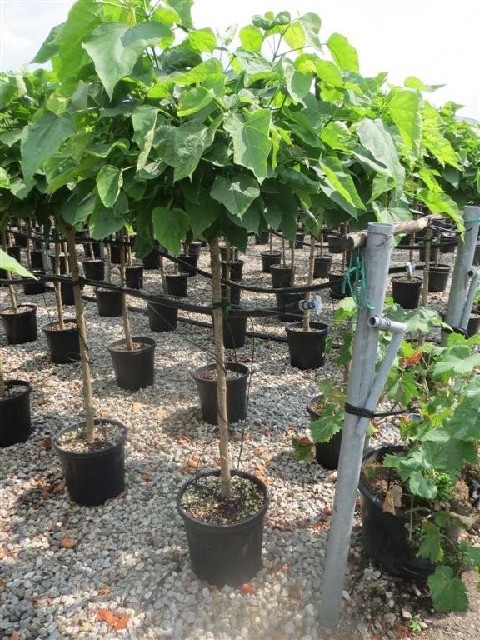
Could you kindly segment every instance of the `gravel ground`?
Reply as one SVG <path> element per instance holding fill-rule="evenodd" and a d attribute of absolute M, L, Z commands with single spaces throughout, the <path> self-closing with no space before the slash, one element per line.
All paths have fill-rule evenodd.
<path fill-rule="evenodd" d="M 50 444 L 50 437 L 82 418 L 80 364 L 53 365 L 47 356 L 46 340 L 40 328 L 54 318 L 54 294 L 19 299 L 38 304 L 39 337 L 35 343 L 6 347 L 4 334 L 0 335 L 6 377 L 26 379 L 33 384 L 32 405 L 34 432 L 28 441 L 0 451 L 0 639 L 17 640 L 48 638 L 215 639 L 291 639 L 372 640 L 416 637 L 424 639 L 479 638 L 478 597 L 473 600 L 472 611 L 462 616 L 433 616 L 428 598 L 419 587 L 389 578 L 365 558 L 361 549 L 359 517 L 356 513 L 341 625 L 335 634 L 320 633 L 317 618 L 324 560 L 336 475 L 314 463 L 299 463 L 291 453 L 291 435 L 304 432 L 308 424 L 306 405 L 326 377 L 339 375 L 330 361 L 321 369 L 304 372 L 290 367 L 286 343 L 248 338 L 238 355 L 252 370 L 247 420 L 232 427 L 233 456 L 244 469 L 267 481 L 272 501 L 264 526 L 264 568 L 251 582 L 238 589 L 226 587 L 220 590 L 198 581 L 190 567 L 185 534 L 175 504 L 178 488 L 194 470 L 218 466 L 217 429 L 202 422 L 191 369 L 212 361 L 213 345 L 210 330 L 181 322 L 174 333 L 151 333 L 145 314 L 131 313 L 132 334 L 156 339 L 154 386 L 134 393 L 117 389 L 106 345 L 123 336 L 120 318 L 98 318 L 94 303 L 86 303 L 93 376 L 94 404 L 98 416 L 118 419 L 128 427 L 126 492 L 100 507 L 82 508 L 68 500 L 58 458 Z M 243 282 L 270 285 L 270 276 L 260 274 L 259 252 L 266 248 L 250 244 Z M 284 324 L 273 318 L 250 320 L 248 328 L 285 336 Z M 208 283 L 197 277 L 189 279 L 189 301 L 208 301 Z M 372 444 L 396 440 L 395 425 L 383 424 Z M 144 275 L 145 290 L 158 292 L 159 274 L 148 270 Z M 274 305 L 274 295 L 261 302 L 258 294 L 242 295 L 242 304 Z M 297 252 L 299 271 L 305 272 L 308 248 Z M 322 292 L 327 319 L 334 307 L 326 292 Z M 5 289 L 0 290 L 0 308 L 9 306 Z M 204 249 L 198 266 L 208 268 L 209 260 Z M 434 302 L 442 307 L 446 297 L 434 295 Z M 395 261 L 404 261 L 405 253 L 395 252 Z"/>

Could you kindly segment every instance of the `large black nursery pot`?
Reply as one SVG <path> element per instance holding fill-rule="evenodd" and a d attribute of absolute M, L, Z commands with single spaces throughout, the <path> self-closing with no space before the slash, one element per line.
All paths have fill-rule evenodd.
<path fill-rule="evenodd" d="M 436 262 L 438 254 L 439 247 L 435 244 L 431 244 L 430 255 L 430 262 Z M 426 256 L 426 250 L 425 246 L 421 246 L 419 250 L 419 261 L 421 262 L 425 262 Z"/>
<path fill-rule="evenodd" d="M 255 235 L 255 244 L 260 245 L 264 245 L 268 243 L 269 239 L 269 231 L 265 230 Z"/>
<path fill-rule="evenodd" d="M 401 278 L 392 278 L 392 295 L 394 302 L 406 309 L 416 309 L 419 303 L 421 290 L 423 282 L 421 278 L 413 278 L 409 280 L 406 276 Z"/>
<path fill-rule="evenodd" d="M 178 297 L 187 297 L 188 281 L 188 274 L 184 273 L 178 274 L 168 274 L 165 276 L 166 284 L 166 291 L 167 295 Z"/>
<path fill-rule="evenodd" d="M 221 261 L 226 262 L 228 257 L 229 258 L 234 261 L 238 260 L 238 248 L 236 247 L 230 247 L 230 256 L 227 255 L 227 251 L 228 247 L 226 246 L 219 246 Z"/>
<path fill-rule="evenodd" d="M 168 332 L 177 329 L 178 311 L 176 307 L 169 305 L 160 297 L 159 298 L 147 302 L 147 311 L 150 330 L 154 332 Z"/>
<path fill-rule="evenodd" d="M 17 307 L 16 313 L 12 308 L 3 309 L 0 313 L 8 344 L 19 344 L 36 341 L 37 339 L 37 306 L 30 304 L 22 304 Z"/>
<path fill-rule="evenodd" d="M 105 264 L 103 260 L 99 259 L 87 259 L 82 262 L 84 273 L 86 279 L 101 282 L 105 279 Z"/>
<path fill-rule="evenodd" d="M 178 259 L 182 261 L 178 263 L 179 270 L 184 273 L 192 277 L 197 275 L 195 269 L 197 266 L 198 259 L 198 255 L 187 255 L 183 254 L 178 256 Z"/>
<path fill-rule="evenodd" d="M 228 280 L 235 282 L 242 282 L 242 274 L 244 261 L 240 260 L 235 260 L 230 263 L 230 272 Z M 227 262 L 223 261 L 221 263 L 222 275 L 222 279 L 227 280 Z"/>
<path fill-rule="evenodd" d="M 121 261 L 122 253 L 121 255 L 122 248 L 124 253 L 124 261 L 127 262 L 127 248 L 122 243 L 116 242 L 112 242 L 110 246 L 110 255 L 112 264 L 120 265 Z"/>
<path fill-rule="evenodd" d="M 472 313 L 469 317 L 467 325 L 466 333 L 467 337 L 471 337 L 476 334 L 480 333 L 480 315 L 476 313 Z"/>
<path fill-rule="evenodd" d="M 13 236 L 15 240 L 15 244 L 20 248 L 27 248 L 28 244 L 28 236 L 25 232 L 21 231 L 13 231 Z"/>
<path fill-rule="evenodd" d="M 202 242 L 200 241 L 195 241 L 191 242 L 188 248 L 188 255 L 193 256 L 200 256 L 201 251 L 202 247 Z"/>
<path fill-rule="evenodd" d="M 38 279 L 27 278 L 23 278 L 22 281 L 23 291 L 25 295 L 36 295 L 44 293 L 46 290 L 46 285 L 44 280 L 42 279 L 45 274 L 43 270 L 32 270 L 31 273 Z"/>
<path fill-rule="evenodd" d="M 15 259 L 19 262 L 21 263 L 21 247 L 18 245 L 14 245 L 16 246 L 11 246 L 7 248 L 7 254 Z"/>
<path fill-rule="evenodd" d="M 79 332 L 76 320 L 72 318 L 64 319 L 64 328 L 60 330 L 58 322 L 49 323 L 42 328 L 47 340 L 47 344 L 50 354 L 51 362 L 58 364 L 63 364 L 73 362 L 80 360 L 80 349 Z"/>
<path fill-rule="evenodd" d="M 295 244 L 295 248 L 298 249 L 302 249 L 304 245 L 304 243 L 305 233 L 301 232 L 297 232 L 296 237 Z"/>
<path fill-rule="evenodd" d="M 30 256 L 31 262 L 31 266 L 32 270 L 39 270 L 44 271 L 45 269 L 43 254 L 43 250 L 32 250 Z"/>
<path fill-rule="evenodd" d="M 154 352 L 156 344 L 153 339 L 146 337 L 133 337 L 132 341 L 134 345 L 134 349 L 130 351 L 126 349 L 126 344 L 124 339 L 113 342 L 109 345 L 108 350 L 110 352 L 117 383 L 117 386 L 127 390 L 135 391 L 152 385 L 154 380 Z"/>
<path fill-rule="evenodd" d="M 125 268 L 125 275 L 126 287 L 139 290 L 143 288 L 143 265 L 134 265 Z"/>
<path fill-rule="evenodd" d="M 313 277 L 318 278 L 327 277 L 332 265 L 332 258 L 329 256 L 316 256 L 314 259 L 314 266 Z"/>
<path fill-rule="evenodd" d="M 342 430 L 333 435 L 331 439 L 327 442 L 315 442 L 316 460 L 323 468 L 331 469 L 337 469 L 338 465 L 342 440 Z M 324 397 L 319 395 L 310 400 L 307 406 L 307 411 L 311 419 L 314 420 L 318 419 L 321 415 L 315 405 Z"/>
<path fill-rule="evenodd" d="M 184 522 L 193 571 L 200 580 L 204 580 L 219 587 L 226 585 L 237 586 L 249 581 L 262 569 L 262 550 L 263 522 L 269 503 L 268 489 L 261 480 L 245 472 L 233 470 L 232 475 L 240 476 L 255 484 L 263 496 L 263 504 L 257 512 L 243 520 L 232 524 L 214 524 L 203 522 L 192 517 L 182 505 L 184 494 L 192 484 L 209 475 L 219 476 L 219 471 L 208 471 L 199 473 L 182 485 L 177 496 L 177 509 Z"/>
<path fill-rule="evenodd" d="M 241 291 L 240 287 L 234 284 L 230 285 L 222 284 L 222 298 L 228 300 L 232 306 L 240 306 Z"/>
<path fill-rule="evenodd" d="M 102 254 L 101 247 L 101 242 L 92 240 L 91 242 L 88 242 L 83 245 L 84 249 L 85 257 L 92 259 L 100 259 Z M 91 244 L 91 249 L 90 247 Z"/>
<path fill-rule="evenodd" d="M 272 279 L 272 288 L 285 288 L 293 286 L 293 281 L 294 277 L 293 272 L 293 268 L 279 264 L 277 265 L 275 264 L 270 266 L 270 271 Z"/>
<path fill-rule="evenodd" d="M 19 380 L 5 380 L 6 392 L 6 396 L 0 399 L 0 447 L 7 447 L 20 442 L 25 442 L 28 438 L 32 430 L 31 422 L 30 403 L 30 394 L 32 390 L 31 385 L 27 382 Z"/>
<path fill-rule="evenodd" d="M 66 275 L 68 272 L 68 266 L 67 257 L 64 255 L 60 255 L 58 260 L 59 264 L 59 271 L 60 275 Z M 56 273 L 56 256 L 54 255 L 50 255 L 51 265 L 53 273 Z"/>
<path fill-rule="evenodd" d="M 145 270 L 155 270 L 159 268 L 160 264 L 160 255 L 158 247 L 153 247 L 153 249 L 146 255 L 142 258 L 142 264 Z"/>
<path fill-rule="evenodd" d="M 235 349 L 243 347 L 245 343 L 247 326 L 247 321 L 248 319 L 246 315 L 241 315 L 233 309 L 228 312 L 223 314 L 223 320 L 222 328 L 223 334 L 223 343 L 225 348 Z"/>
<path fill-rule="evenodd" d="M 429 270 L 428 287 L 428 292 L 443 292 L 446 290 L 448 282 L 448 278 L 451 270 L 449 266 L 445 265 L 440 265 L 436 266 L 430 266 Z"/>
<path fill-rule="evenodd" d="M 247 386 L 249 371 L 248 367 L 241 363 L 226 363 L 227 377 L 227 420 L 229 424 L 245 419 L 247 415 Z M 210 364 L 193 370 L 193 376 L 196 383 L 200 401 L 201 408 L 202 420 L 213 425 L 217 425 L 217 415 L 218 411 L 217 396 L 217 389 L 216 364 Z"/>
<path fill-rule="evenodd" d="M 280 264 L 281 262 L 282 256 L 281 252 L 261 252 L 262 270 L 263 273 L 270 273 L 270 267 L 275 264 Z"/>
<path fill-rule="evenodd" d="M 104 288 L 98 288 L 96 291 L 97 309 L 99 317 L 120 317 L 122 314 L 122 294 L 121 290 L 108 289 Z"/>
<path fill-rule="evenodd" d="M 326 239 L 328 247 L 329 252 L 333 254 L 338 254 L 343 252 L 344 240 L 342 236 L 336 235 L 328 235 Z"/>
<path fill-rule="evenodd" d="M 300 319 L 303 314 L 298 305 L 299 302 L 304 299 L 304 294 L 300 292 L 294 292 L 288 293 L 276 293 L 277 308 L 279 313 L 278 317 L 281 322 L 292 322 Z"/>
<path fill-rule="evenodd" d="M 76 449 L 75 440 L 85 440 L 85 424 L 74 425 L 63 430 L 54 440 L 54 446 L 60 458 L 65 477 L 68 494 L 73 501 L 84 506 L 95 506 L 103 504 L 106 500 L 116 497 L 125 489 L 125 474 L 124 453 L 127 434 L 127 428 L 118 421 L 107 419 L 96 419 L 95 423 L 97 431 L 104 431 L 103 439 L 94 443 L 90 450 Z"/>
<path fill-rule="evenodd" d="M 60 284 L 62 304 L 65 306 L 74 306 L 75 302 L 74 297 L 73 284 L 71 280 L 67 281 L 62 281 Z"/>
<path fill-rule="evenodd" d="M 363 544 L 366 554 L 374 560 L 388 573 L 393 576 L 409 579 L 425 580 L 434 568 L 428 560 L 417 557 L 416 550 L 408 540 L 408 531 L 409 515 L 406 511 L 395 514 L 383 512 L 381 496 L 374 495 L 369 488 L 361 475 L 358 486 L 361 496 L 362 534 Z M 397 454 L 402 451 L 402 446 L 388 446 L 368 452 L 364 457 L 363 466 L 368 462 L 382 462 L 385 455 L 393 453 Z"/>
<path fill-rule="evenodd" d="M 323 366 L 325 362 L 325 350 L 328 327 L 325 323 L 319 322 L 310 322 L 310 331 L 304 331 L 302 328 L 302 322 L 297 322 L 286 327 L 287 337 L 287 341 L 290 357 L 291 366 L 304 370 L 318 368 Z"/>
<path fill-rule="evenodd" d="M 344 274 L 331 272 L 327 273 L 330 286 L 330 298 L 339 300 L 352 295 L 350 294 L 352 293 L 350 284 L 348 282 L 344 284 Z"/>

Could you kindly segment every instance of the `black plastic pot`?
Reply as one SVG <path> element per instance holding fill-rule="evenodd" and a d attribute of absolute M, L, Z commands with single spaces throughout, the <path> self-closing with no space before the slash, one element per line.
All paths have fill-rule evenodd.
<path fill-rule="evenodd" d="M 262 273 L 270 273 L 270 267 L 275 264 L 280 264 L 281 262 L 282 256 L 281 252 L 267 252 L 263 253 L 262 251 L 261 255 L 262 267 Z"/>
<path fill-rule="evenodd" d="M 123 244 L 116 242 L 112 242 L 110 246 L 110 250 L 111 260 L 112 264 L 117 264 L 117 265 L 121 264 L 121 253 L 122 247 L 124 252 L 124 257 L 125 263 L 127 260 L 127 252 L 126 248 Z"/>
<path fill-rule="evenodd" d="M 247 415 L 247 386 L 249 370 L 244 364 L 238 363 L 226 363 L 226 370 L 241 374 L 234 378 L 227 378 L 227 419 L 229 424 L 245 419 Z M 216 371 L 216 364 L 210 364 L 205 366 L 197 368 L 193 373 L 199 396 L 202 416 L 202 420 L 213 425 L 217 425 L 217 384 L 216 375 L 213 379 L 205 378 L 205 374 Z"/>
<path fill-rule="evenodd" d="M 247 326 L 247 317 L 244 315 L 237 315 L 233 309 L 228 314 L 224 314 L 222 327 L 223 333 L 223 341 L 224 347 L 234 349 L 243 347 L 245 343 Z"/>
<path fill-rule="evenodd" d="M 20 248 L 27 248 L 28 244 L 28 238 L 27 234 L 21 231 L 13 231 L 13 236 L 15 240 L 15 244 Z"/>
<path fill-rule="evenodd" d="M 83 244 L 84 249 L 85 257 L 91 259 L 101 259 L 101 241 L 91 241 Z M 92 248 L 92 251 L 90 249 L 90 243 Z M 93 250 L 93 256 L 92 254 Z"/>
<path fill-rule="evenodd" d="M 71 281 L 64 281 L 60 283 L 61 285 L 61 297 L 63 305 L 68 306 L 72 306 L 75 304 L 73 288 L 73 285 Z"/>
<path fill-rule="evenodd" d="M 325 468 L 330 469 L 337 469 L 338 465 L 342 440 L 342 431 L 338 431 L 328 442 L 319 442 L 315 443 L 316 457 L 316 461 Z M 322 415 L 315 409 L 315 405 L 321 396 L 316 396 L 311 399 L 307 406 L 307 411 L 312 421 L 318 418 Z"/>
<path fill-rule="evenodd" d="M 154 380 L 154 352 L 156 344 L 153 339 L 146 337 L 134 337 L 132 340 L 135 345 L 141 345 L 131 351 L 126 350 L 124 339 L 111 343 L 108 348 L 112 358 L 112 361 L 117 383 L 120 388 L 135 391 L 152 385 Z"/>
<path fill-rule="evenodd" d="M 139 290 L 143 288 L 143 265 L 133 265 L 125 268 L 125 273 L 126 285 L 128 288 L 135 289 Z"/>
<path fill-rule="evenodd" d="M 23 278 L 22 281 L 23 291 L 25 295 L 36 295 L 44 293 L 46 291 L 46 287 L 45 282 L 42 278 L 44 276 L 44 272 L 39 270 L 32 270 L 32 274 L 38 279 L 36 280 L 29 278 Z"/>
<path fill-rule="evenodd" d="M 182 498 L 188 487 L 202 477 L 209 475 L 219 476 L 219 471 L 208 471 L 200 473 L 181 486 L 177 498 L 177 509 L 184 522 L 193 571 L 198 578 L 220 587 L 224 585 L 237 586 L 251 580 L 262 567 L 262 550 L 263 522 L 269 503 L 268 491 L 264 483 L 254 476 L 245 472 L 233 470 L 231 474 L 246 478 L 257 486 L 265 498 L 263 504 L 258 512 L 244 520 L 234 524 L 209 524 L 198 520 L 189 515 L 182 506 Z"/>
<path fill-rule="evenodd" d="M 30 407 L 30 395 L 32 388 L 29 383 L 19 380 L 6 380 L 5 384 L 7 392 L 17 388 L 17 392 L 0 399 L 0 447 L 7 447 L 20 442 L 25 442 L 28 438 L 32 430 Z"/>
<path fill-rule="evenodd" d="M 300 292 L 294 292 L 290 293 L 276 293 L 277 306 L 279 313 L 279 320 L 283 322 L 290 322 L 295 321 L 301 318 L 303 314 L 298 305 L 299 301 L 304 300 L 304 294 Z"/>
<path fill-rule="evenodd" d="M 195 242 L 191 242 L 188 248 L 188 255 L 193 256 L 199 256 L 201 252 L 202 246 L 202 242 L 198 241 L 193 241 Z"/>
<path fill-rule="evenodd" d="M 330 286 L 330 294 L 331 298 L 339 300 L 351 295 L 351 288 L 349 283 L 345 283 L 345 288 L 344 285 L 344 275 L 342 274 L 329 272 L 328 274 L 328 278 Z"/>
<path fill-rule="evenodd" d="M 298 249 L 302 249 L 303 247 L 304 240 L 305 236 L 305 233 L 301 232 L 298 232 L 296 235 L 295 248 Z"/>
<path fill-rule="evenodd" d="M 417 557 L 416 551 L 411 545 L 408 539 L 408 525 L 409 517 L 407 513 L 392 514 L 383 512 L 381 497 L 372 494 L 360 476 L 358 488 L 361 494 L 362 534 L 364 551 L 392 576 L 410 579 L 425 580 L 433 570 L 432 564 L 426 559 Z M 364 463 L 376 461 L 381 462 L 386 454 L 398 453 L 402 450 L 402 446 L 386 446 L 368 453 L 364 458 Z"/>
<path fill-rule="evenodd" d="M 428 292 L 443 292 L 446 290 L 448 282 L 448 278 L 451 270 L 449 266 L 430 266 L 429 272 L 428 285 Z"/>
<path fill-rule="evenodd" d="M 178 308 L 168 305 L 159 297 L 156 301 L 147 301 L 147 310 L 150 330 L 154 332 L 166 332 L 175 330 L 177 327 Z"/>
<path fill-rule="evenodd" d="M 178 263 L 179 270 L 183 273 L 185 273 L 192 277 L 192 276 L 196 276 L 196 270 L 192 267 L 197 267 L 198 255 L 179 255 L 178 259 L 182 261 L 182 263 Z"/>
<path fill-rule="evenodd" d="M 227 279 L 234 282 L 242 282 L 242 274 L 243 264 L 244 264 L 242 260 L 236 260 L 231 262 L 230 263 L 230 274 L 228 279 L 227 276 L 227 262 L 222 261 L 221 264 L 222 275 L 222 279 L 226 280 Z"/>
<path fill-rule="evenodd" d="M 438 254 L 438 246 L 432 244 L 430 252 L 430 261 L 431 263 L 436 262 Z M 421 246 L 419 250 L 419 261 L 421 262 L 425 262 L 426 255 L 426 251 L 425 246 Z"/>
<path fill-rule="evenodd" d="M 293 286 L 293 279 L 294 279 L 292 267 L 284 266 L 280 264 L 275 264 L 270 266 L 270 271 L 272 279 L 272 288 L 284 288 Z"/>
<path fill-rule="evenodd" d="M 68 271 L 67 266 L 67 257 L 64 255 L 60 255 L 59 258 L 59 271 L 60 275 L 66 275 Z M 53 273 L 56 273 L 56 259 L 55 255 L 51 255 L 50 258 L 52 270 Z"/>
<path fill-rule="evenodd" d="M 185 273 L 181 274 L 168 274 L 165 276 L 166 284 L 166 293 L 171 296 L 182 297 L 187 297 L 188 279 L 188 274 Z"/>
<path fill-rule="evenodd" d="M 241 290 L 238 286 L 234 285 L 226 285 L 222 284 L 222 298 L 227 299 L 232 306 L 240 306 Z M 230 291 L 230 296 L 227 295 Z"/>
<path fill-rule="evenodd" d="M 440 243 L 439 247 L 440 253 L 453 253 L 458 244 L 458 238 L 456 234 L 452 234 L 447 236 L 442 236 L 440 239 Z"/>
<path fill-rule="evenodd" d="M 270 231 L 266 230 L 265 231 L 261 231 L 260 233 L 255 235 L 255 244 L 260 245 L 264 245 L 268 243 L 269 239 L 269 232 Z"/>
<path fill-rule="evenodd" d="M 331 268 L 332 262 L 332 257 L 316 256 L 314 259 L 314 266 L 313 277 L 316 278 L 327 277 L 328 274 Z"/>
<path fill-rule="evenodd" d="M 82 261 L 84 273 L 86 279 L 100 282 L 104 281 L 105 277 L 105 264 L 103 260 L 99 259 L 90 259 Z"/>
<path fill-rule="evenodd" d="M 154 247 L 149 253 L 142 258 L 142 263 L 145 270 L 155 270 L 159 268 L 160 264 L 160 256 L 159 252 L 158 247 Z"/>
<path fill-rule="evenodd" d="M 226 262 L 227 260 L 227 246 L 219 246 L 221 261 Z M 234 261 L 238 260 L 238 248 L 234 247 L 230 247 L 230 259 Z"/>
<path fill-rule="evenodd" d="M 466 332 L 467 337 L 470 337 L 479 333 L 480 333 L 480 315 L 478 314 L 472 313 L 468 320 Z"/>
<path fill-rule="evenodd" d="M 344 240 L 342 236 L 334 235 L 328 235 L 326 239 L 328 246 L 329 253 L 336 254 L 342 253 L 344 244 Z"/>
<path fill-rule="evenodd" d="M 411 281 L 406 278 L 392 278 L 392 296 L 394 301 L 405 309 L 416 309 L 418 306 L 423 281 L 419 278 L 413 278 Z"/>
<path fill-rule="evenodd" d="M 286 327 L 287 337 L 287 341 L 290 357 L 291 366 L 304 370 L 318 368 L 323 366 L 325 362 L 325 349 L 328 326 L 321 322 L 310 322 L 311 331 L 302 331 L 302 324 L 299 322 Z"/>
<path fill-rule="evenodd" d="M 477 244 L 475 250 L 473 260 L 473 265 L 476 266 L 480 266 L 480 244 Z"/>
<path fill-rule="evenodd" d="M 31 266 L 32 270 L 39 270 L 44 271 L 43 255 L 43 251 L 39 250 L 32 250 L 30 254 L 31 262 Z"/>
<path fill-rule="evenodd" d="M 103 504 L 106 500 L 116 497 L 125 489 L 125 474 L 124 453 L 127 434 L 127 428 L 119 422 L 108 419 L 96 419 L 95 424 L 101 428 L 101 424 L 115 424 L 121 429 L 121 438 L 106 448 L 90 451 L 72 451 L 67 449 L 58 442 L 61 436 L 78 428 L 78 425 L 63 430 L 54 440 L 53 444 L 60 458 L 65 477 L 68 494 L 73 501 L 84 506 L 95 506 Z"/>
<path fill-rule="evenodd" d="M 119 290 L 114 290 L 98 288 L 96 291 L 97 309 L 99 317 L 120 317 L 122 314 L 122 292 Z"/>
<path fill-rule="evenodd" d="M 0 312 L 8 344 L 20 344 L 30 342 L 37 340 L 37 319 L 36 315 L 37 309 L 36 305 L 26 304 L 20 304 L 16 313 L 12 312 L 12 308 L 5 309 Z"/>
<path fill-rule="evenodd" d="M 76 319 L 64 319 L 66 326 L 63 330 L 58 328 L 58 322 L 53 322 L 44 326 L 42 330 L 45 334 L 50 355 L 51 361 L 57 364 L 61 364 L 73 362 L 80 360 L 80 347 L 79 334 Z"/>

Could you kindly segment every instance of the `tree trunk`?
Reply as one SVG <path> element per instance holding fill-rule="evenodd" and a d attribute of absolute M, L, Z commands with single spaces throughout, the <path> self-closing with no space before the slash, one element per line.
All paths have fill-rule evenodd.
<path fill-rule="evenodd" d="M 306 286 L 309 287 L 313 285 L 314 262 L 316 249 L 315 245 L 316 238 L 312 234 L 311 239 L 309 257 L 308 268 L 307 281 Z M 302 329 L 305 331 L 310 331 L 310 311 L 306 310 L 303 314 Z M 305 298 L 308 302 L 312 299 L 312 294 L 309 290 L 306 294 Z"/>
<path fill-rule="evenodd" d="M 3 369 L 2 354 L 2 350 L 0 346 L 0 398 L 1 398 L 5 397 L 6 393 L 6 389 L 4 376 Z"/>
<path fill-rule="evenodd" d="M 82 368 L 82 387 L 83 401 L 86 423 L 86 439 L 89 444 L 94 441 L 94 414 L 90 365 L 88 343 L 88 339 L 79 279 L 79 271 L 76 253 L 75 234 L 73 227 L 68 227 L 66 231 L 69 259 L 70 269 L 72 276 L 72 280 L 77 323 L 79 332 L 81 362 Z"/>
<path fill-rule="evenodd" d="M 59 329 L 61 330 L 65 329 L 64 324 L 63 311 L 61 295 L 61 285 L 59 281 L 55 279 L 54 283 L 54 287 L 56 303 L 58 322 Z M 60 275 L 60 246 L 58 241 L 55 241 L 55 275 L 58 276 Z"/>
<path fill-rule="evenodd" d="M 218 238 L 214 238 L 210 243 L 211 268 L 212 272 L 212 308 L 217 380 L 217 394 L 219 438 L 221 484 L 221 495 L 223 499 L 228 499 L 231 494 L 231 458 L 228 437 L 227 402 L 227 381 L 225 368 L 222 323 L 223 319 L 221 281 L 221 265 Z"/>
<path fill-rule="evenodd" d="M 12 284 L 8 284 L 8 290 L 12 309 L 16 314 L 18 310 L 18 305 L 17 298 L 14 286 Z M 2 231 L 2 244 L 4 252 L 7 253 L 7 242 L 6 233 Z M 12 277 L 11 273 L 8 269 L 6 272 L 6 276 L 9 281 L 11 281 Z"/>
<path fill-rule="evenodd" d="M 127 350 L 132 351 L 133 347 L 128 310 L 128 302 L 126 293 L 122 292 L 122 319 L 126 346 Z M 126 286 L 125 264 L 124 237 L 124 232 L 122 231 L 120 239 L 121 243 L 120 259 L 121 259 L 120 269 L 121 277 L 121 283 L 122 287 Z"/>

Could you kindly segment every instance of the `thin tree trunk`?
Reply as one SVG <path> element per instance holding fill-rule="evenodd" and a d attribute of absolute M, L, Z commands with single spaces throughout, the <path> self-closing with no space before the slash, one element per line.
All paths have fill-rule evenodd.
<path fill-rule="evenodd" d="M 61 285 L 59 281 L 55 279 L 54 283 L 54 287 L 56 303 L 58 323 L 59 329 L 62 330 L 65 328 L 64 323 L 63 310 L 61 294 Z M 58 276 L 60 275 L 60 246 L 58 241 L 55 241 L 55 275 Z"/>
<path fill-rule="evenodd" d="M 306 286 L 310 287 L 313 283 L 314 263 L 316 247 L 315 246 L 315 238 L 312 234 L 311 239 L 309 257 L 308 268 L 307 281 Z M 310 311 L 306 310 L 303 315 L 302 326 L 303 331 L 310 331 Z M 312 297 L 311 290 L 306 293 L 305 300 L 310 301 Z"/>
<path fill-rule="evenodd" d="M 2 348 L 0 346 L 0 398 L 1 398 L 5 397 L 6 393 L 6 388 L 3 370 L 2 352 Z"/>
<path fill-rule="evenodd" d="M 111 284 L 112 278 L 112 269 L 111 254 L 111 250 L 110 243 L 106 241 L 105 245 L 106 265 L 106 274 L 107 282 Z"/>
<path fill-rule="evenodd" d="M 8 290 L 12 308 L 15 314 L 18 310 L 18 305 L 17 298 L 14 286 L 12 284 L 8 284 Z M 7 253 L 7 240 L 6 233 L 2 231 L 2 244 L 4 252 Z M 12 281 L 12 276 L 10 271 L 6 270 L 6 276 L 7 280 Z"/>
<path fill-rule="evenodd" d="M 162 291 L 165 295 L 166 294 L 167 288 L 165 271 L 164 264 L 164 257 L 160 255 L 159 262 L 159 268 L 161 279 L 162 287 Z"/>
<path fill-rule="evenodd" d="M 79 333 L 81 362 L 82 368 L 82 387 L 83 401 L 86 423 L 86 439 L 89 444 L 94 441 L 94 413 L 90 365 L 88 343 L 88 339 L 79 279 L 79 271 L 76 252 L 75 233 L 73 227 L 68 227 L 66 232 L 70 269 L 72 276 L 73 289 L 77 322 Z"/>
<path fill-rule="evenodd" d="M 269 244 L 270 254 L 273 253 L 273 234 L 271 230 L 270 229 L 269 238 Z"/>
<path fill-rule="evenodd" d="M 228 437 L 227 402 L 227 380 L 226 375 L 222 325 L 223 318 L 221 282 L 221 265 L 218 238 L 214 238 L 210 243 L 211 268 L 212 272 L 212 308 L 217 380 L 217 398 L 218 412 L 217 416 L 219 431 L 220 468 L 221 480 L 221 495 L 223 499 L 228 499 L 231 494 L 231 458 Z"/>
<path fill-rule="evenodd" d="M 122 319 L 126 346 L 127 350 L 132 351 L 133 347 L 128 310 L 128 304 L 127 295 L 122 291 Z M 126 286 L 125 261 L 125 254 L 123 242 L 124 234 L 122 231 L 121 236 L 121 250 L 120 255 L 121 263 L 120 265 L 121 281 L 122 288 Z"/>
<path fill-rule="evenodd" d="M 29 220 L 27 222 L 27 246 L 26 250 L 27 256 L 27 263 L 30 269 L 32 268 L 31 259 L 31 245 L 33 241 L 31 238 L 32 235 L 31 230 L 31 224 Z"/>

